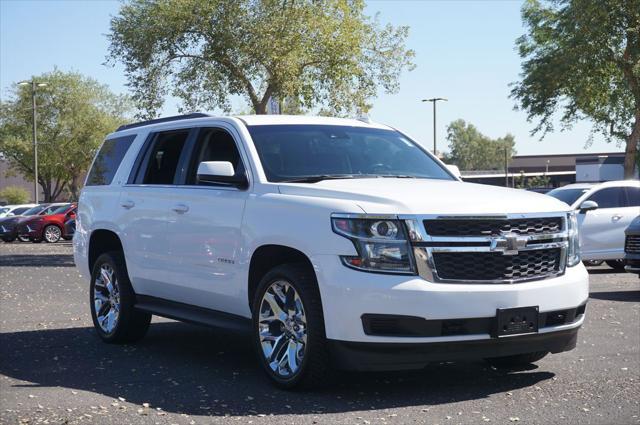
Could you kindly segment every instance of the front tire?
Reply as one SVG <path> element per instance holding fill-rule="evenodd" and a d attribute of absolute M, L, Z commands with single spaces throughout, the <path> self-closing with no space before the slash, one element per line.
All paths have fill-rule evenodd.
<path fill-rule="evenodd" d="M 142 338 L 147 332 L 151 319 L 151 314 L 134 309 L 135 295 L 130 282 L 122 252 L 118 251 L 113 251 L 100 255 L 94 265 L 91 277 L 90 292 L 90 304 L 92 319 L 98 334 L 102 340 L 108 343 L 123 343 L 134 342 Z"/>
<path fill-rule="evenodd" d="M 27 236 L 19 236 L 17 237 L 20 242 L 25 242 L 25 243 L 30 241 L 30 238 Z"/>
<path fill-rule="evenodd" d="M 534 353 L 529 353 L 507 356 L 501 357 L 489 358 L 485 359 L 488 363 L 495 367 L 513 367 L 529 365 L 529 364 L 534 363 L 540 360 L 546 356 L 549 352 L 532 352 Z"/>
<path fill-rule="evenodd" d="M 253 338 L 259 362 L 268 376 L 275 385 L 284 389 L 299 387 L 310 389 L 319 387 L 329 382 L 330 369 L 330 358 L 326 340 L 320 295 L 314 273 L 302 264 L 285 264 L 274 268 L 263 277 L 257 288 L 253 302 Z"/>
<path fill-rule="evenodd" d="M 62 236 L 62 232 L 60 228 L 58 226 L 54 225 L 49 225 L 44 228 L 43 232 L 43 236 L 44 240 L 48 243 L 54 243 L 58 242 L 61 238 Z"/>
<path fill-rule="evenodd" d="M 6 243 L 10 243 L 15 241 L 15 238 L 3 237 L 2 240 Z"/>

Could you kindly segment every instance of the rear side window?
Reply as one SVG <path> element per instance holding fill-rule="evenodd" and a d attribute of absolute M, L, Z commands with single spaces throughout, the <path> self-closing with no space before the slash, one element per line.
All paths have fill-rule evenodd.
<path fill-rule="evenodd" d="M 95 160 L 86 182 L 86 186 L 103 185 L 110 185 L 121 162 L 136 136 L 133 135 L 105 140 Z"/>
<path fill-rule="evenodd" d="M 640 206 L 640 188 L 636 187 L 625 187 L 626 199 L 627 202 L 625 206 L 632 207 Z"/>
<path fill-rule="evenodd" d="M 151 185 L 170 185 L 174 183 L 178 169 L 178 165 L 189 134 L 189 130 L 180 130 L 176 131 L 163 132 L 155 134 L 148 144 L 140 165 L 139 169 L 133 183 Z"/>

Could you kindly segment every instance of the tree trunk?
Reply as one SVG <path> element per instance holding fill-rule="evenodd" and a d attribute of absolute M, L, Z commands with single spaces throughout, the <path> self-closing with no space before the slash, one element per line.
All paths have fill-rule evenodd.
<path fill-rule="evenodd" d="M 266 108 L 266 104 L 264 104 L 261 102 L 254 105 L 255 112 L 257 115 L 266 114 L 267 114 Z"/>
<path fill-rule="evenodd" d="M 638 146 L 640 143 L 640 110 L 636 110 L 634 127 L 631 133 L 627 139 L 625 152 L 624 167 L 624 179 L 630 179 L 634 177 L 634 172 L 638 158 Z"/>

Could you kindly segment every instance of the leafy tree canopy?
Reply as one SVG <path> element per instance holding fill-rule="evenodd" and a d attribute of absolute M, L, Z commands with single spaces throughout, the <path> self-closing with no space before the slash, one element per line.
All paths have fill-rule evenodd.
<path fill-rule="evenodd" d="M 67 189 L 73 198 L 77 198 L 80 181 L 90 165 L 96 150 L 100 145 L 105 136 L 126 121 L 126 116 L 130 108 L 126 98 L 114 95 L 108 88 L 92 79 L 73 72 L 64 72 L 57 70 L 33 77 L 38 82 L 47 82 L 46 86 L 36 88 L 38 147 L 38 182 L 42 188 L 45 196 L 45 201 L 55 200 Z M 0 151 L 8 160 L 13 171 L 21 173 L 28 179 L 34 180 L 34 165 L 32 135 L 32 109 L 31 85 L 20 86 L 14 85 L 7 100 L 0 102 Z"/>
<path fill-rule="evenodd" d="M 463 119 L 458 119 L 450 124 L 447 128 L 447 138 L 449 142 L 450 153 L 445 157 L 445 161 L 456 165 L 462 170 L 481 170 L 504 169 L 505 153 L 506 148 L 508 159 L 516 154 L 514 138 L 510 133 L 499 139 L 491 139 L 479 132 L 473 124 L 467 123 Z"/>
<path fill-rule="evenodd" d="M 624 141 L 626 145 L 625 176 L 631 177 L 640 141 L 640 0 L 553 0 L 547 1 L 529 0 L 523 5 L 522 18 L 528 32 L 517 40 L 520 55 L 523 59 L 521 80 L 514 85 L 511 94 L 521 108 L 527 111 L 530 120 L 539 120 L 533 132 L 544 135 L 554 129 L 553 119 L 560 111 L 562 128 L 570 128 L 573 123 L 586 117 L 594 121 L 593 132 L 602 134 L 610 141 Z"/>
<path fill-rule="evenodd" d="M 389 92 L 397 92 L 399 75 L 404 68 L 412 69 L 414 52 L 404 47 L 409 28 L 380 24 L 377 17 L 371 18 L 364 15 L 364 0 L 129 0 L 111 21 L 110 44 L 110 62 L 123 61 L 134 99 L 146 118 L 156 116 L 165 96 L 170 93 L 183 101 L 182 110 L 212 109 L 217 107 L 230 111 L 229 95 L 244 96 L 256 113 L 263 114 L 271 97 L 285 99 L 303 109 L 315 107 L 337 114 L 367 110 L 379 87 Z"/>

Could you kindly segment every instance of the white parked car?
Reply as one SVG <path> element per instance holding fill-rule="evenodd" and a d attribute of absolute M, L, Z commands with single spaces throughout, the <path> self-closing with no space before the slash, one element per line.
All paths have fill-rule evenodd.
<path fill-rule="evenodd" d="M 593 184 L 585 183 L 571 184 L 551 191 L 547 194 L 568 204 L 578 212 L 578 222 L 580 229 L 581 252 L 583 260 L 596 263 L 604 260 L 610 266 L 620 270 L 624 269 L 624 258 L 625 230 L 634 218 L 640 215 L 640 180 L 625 180 Z"/>
<path fill-rule="evenodd" d="M 33 207 L 37 204 L 21 204 L 19 205 L 8 205 L 0 206 L 0 218 L 11 217 L 9 216 L 19 215 Z"/>
<path fill-rule="evenodd" d="M 497 365 L 535 362 L 547 354 L 574 349 L 588 298 L 588 275 L 579 258 L 576 214 L 562 202 L 540 194 L 461 182 L 444 164 L 402 133 L 387 126 L 346 119 L 294 116 L 254 116 L 219 118 L 200 113 L 127 125 L 108 136 L 95 159 L 79 201 L 74 247 L 75 264 L 90 283 L 91 312 L 98 335 L 108 343 L 134 341 L 145 335 L 152 314 L 193 322 L 247 331 L 266 374 L 280 387 L 313 386 L 325 382 L 335 368 L 366 370 L 412 369 L 424 367 L 429 361 L 485 358 Z"/>

